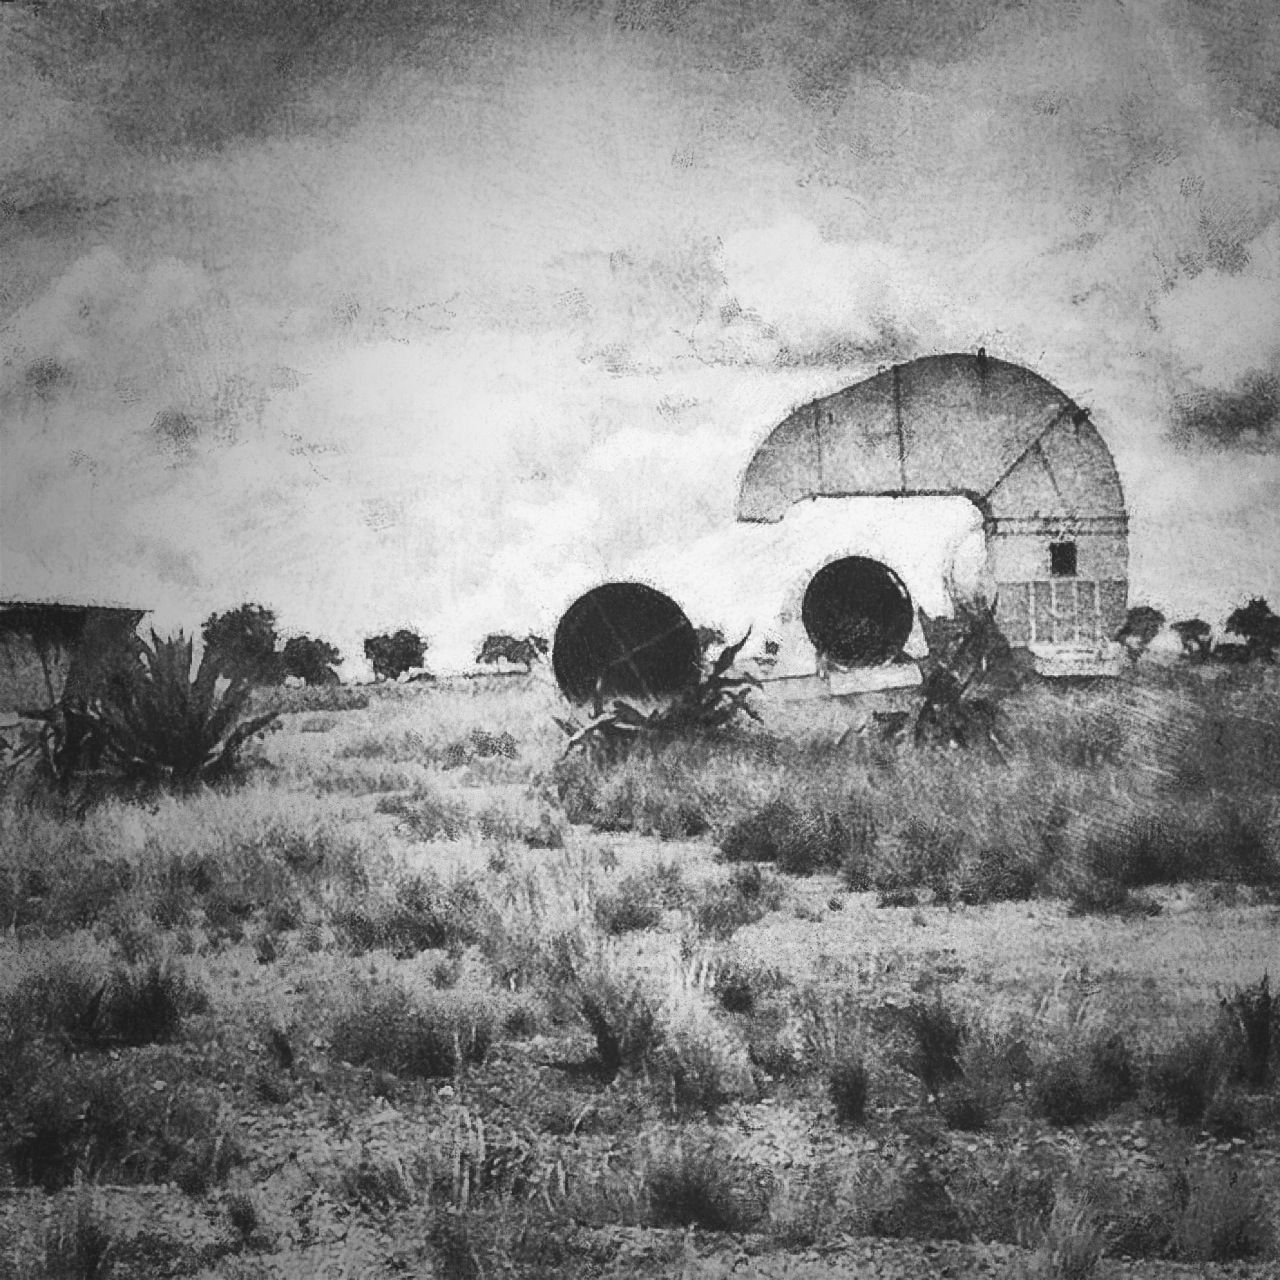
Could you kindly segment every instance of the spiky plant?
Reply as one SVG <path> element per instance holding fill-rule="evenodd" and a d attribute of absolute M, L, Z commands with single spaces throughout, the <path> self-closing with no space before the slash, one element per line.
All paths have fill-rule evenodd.
<path fill-rule="evenodd" d="M 150 644 L 142 644 L 137 663 L 113 679 L 100 700 L 87 709 L 101 736 L 104 763 L 128 781 L 181 788 L 224 780 L 236 770 L 241 750 L 251 738 L 267 729 L 277 718 L 277 713 L 247 716 L 253 685 L 245 673 L 223 677 L 206 652 L 193 676 L 193 641 L 182 632 L 163 640 L 153 630 Z"/>
<path fill-rule="evenodd" d="M 996 606 L 957 604 L 955 618 L 932 618 L 920 610 L 920 620 L 930 653 L 923 665 L 922 702 L 915 721 L 913 736 L 916 745 L 982 746 L 1004 759 L 996 731 L 998 700 L 1018 681 L 1012 651 L 996 620 Z"/>
<path fill-rule="evenodd" d="M 650 740 L 656 737 L 715 731 L 726 727 L 741 714 L 759 721 L 759 716 L 749 700 L 752 690 L 761 687 L 755 676 L 729 674 L 749 635 L 749 631 L 738 643 L 726 646 L 694 682 L 669 701 L 654 709 L 645 711 L 622 699 L 615 699 L 606 710 L 602 691 L 598 688 L 591 719 L 584 725 L 565 718 L 557 718 L 557 723 L 569 737 L 565 754 L 584 744 L 616 749 L 635 741 Z"/>

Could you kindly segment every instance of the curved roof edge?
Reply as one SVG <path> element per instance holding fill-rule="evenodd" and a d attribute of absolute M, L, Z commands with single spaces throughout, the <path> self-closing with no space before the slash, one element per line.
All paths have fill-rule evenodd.
<path fill-rule="evenodd" d="M 1123 516 L 1123 493 L 1111 454 L 1083 407 L 1034 371 L 978 352 L 925 356 L 890 368 L 795 409 L 774 428 L 754 452 L 741 480 L 736 515 L 739 521 L 775 522 L 798 500 L 826 496 L 900 496 L 956 494 L 997 515 Z"/>

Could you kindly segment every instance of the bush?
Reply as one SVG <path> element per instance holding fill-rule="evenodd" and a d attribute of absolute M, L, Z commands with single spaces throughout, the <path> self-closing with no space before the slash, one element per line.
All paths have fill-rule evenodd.
<path fill-rule="evenodd" d="M 157 1093 L 151 1071 L 142 1076 L 129 1062 L 36 1059 L 26 1077 L 0 1101 L 0 1152 L 16 1183 L 54 1192 L 78 1179 L 136 1183 L 173 1181 L 197 1194 L 223 1179 L 242 1155 L 234 1134 L 221 1122 L 217 1094 L 170 1081 Z"/>
<path fill-rule="evenodd" d="M 1246 1170 L 1230 1168 L 1202 1168 L 1177 1182 L 1171 1211 L 1170 1251 L 1179 1261 L 1228 1263 L 1269 1256 L 1274 1243 L 1269 1208 L 1255 1178 Z"/>
<path fill-rule="evenodd" d="M 471 818 L 466 804 L 460 800 L 443 795 L 430 786 L 423 785 L 408 794 L 391 794 L 380 797 L 376 807 L 378 812 L 395 816 L 415 838 L 426 841 L 441 839 L 458 839 L 469 829 Z"/>
<path fill-rule="evenodd" d="M 728 862 L 774 862 L 780 871 L 798 876 L 839 869 L 847 858 L 853 838 L 840 817 L 818 806 L 801 808 L 785 800 L 776 800 L 733 824 L 720 841 L 720 856 Z"/>
<path fill-rule="evenodd" d="M 1202 1029 L 1188 1032 L 1152 1059 L 1147 1070 L 1146 1087 L 1152 1108 L 1159 1114 L 1170 1116 L 1179 1123 L 1189 1125 L 1200 1122 L 1224 1083 L 1230 1070 L 1229 1050 L 1216 1030 Z"/>
<path fill-rule="evenodd" d="M 1071 1126 L 1101 1117 L 1136 1096 L 1138 1089 L 1138 1073 L 1131 1051 L 1121 1032 L 1097 1034 L 1080 1046 L 1068 1045 L 1057 1055 L 1042 1060 L 1033 1071 L 1030 1099 L 1033 1110 L 1057 1126 Z"/>
<path fill-rule="evenodd" d="M 732 1177 L 730 1163 L 711 1144 L 682 1144 L 653 1162 L 645 1171 L 644 1187 L 652 1226 L 696 1227 L 718 1232 L 737 1232 L 749 1229 L 763 1217 L 766 1206 L 761 1200 L 741 1195 Z"/>
<path fill-rule="evenodd" d="M 44 1036 L 71 1050 L 98 1050 L 114 1046 L 133 1047 L 176 1040 L 185 1016 L 208 1008 L 205 993 L 188 979 L 181 966 L 172 960 L 155 958 L 138 964 L 116 965 L 105 973 L 86 962 L 54 961 L 17 984 L 0 1005 L 0 1016 L 21 1035 Z"/>
<path fill-rule="evenodd" d="M 660 864 L 629 874 L 610 891 L 600 894 L 595 903 L 596 922 L 605 933 L 616 936 L 628 932 L 656 928 L 661 922 L 664 911 L 679 907 L 684 899 L 684 883 L 679 865 L 673 862 Z"/>
<path fill-rule="evenodd" d="M 331 1031 L 331 1052 L 340 1060 L 405 1076 L 435 1078 L 454 1076 L 465 1063 L 482 1063 L 502 1022 L 500 1000 L 494 993 L 482 991 L 436 990 L 411 998 L 402 988 L 391 986 L 356 992 L 358 1003 L 337 1017 Z"/>
<path fill-rule="evenodd" d="M 735 868 L 726 884 L 705 886 L 701 900 L 696 906 L 694 912 L 696 923 L 702 932 L 718 938 L 727 938 L 740 928 L 756 922 L 781 906 L 785 888 L 776 878 L 763 873 L 758 865 L 749 864 Z"/>
<path fill-rule="evenodd" d="M 906 1025 L 913 1041 L 913 1047 L 908 1059 L 908 1069 L 921 1080 L 930 1093 L 937 1093 L 941 1086 L 962 1079 L 961 1055 L 971 1033 L 963 1016 L 946 1002 L 940 992 L 930 1001 L 914 1001 L 905 1011 Z"/>
<path fill-rule="evenodd" d="M 1241 1073 L 1246 1082 L 1255 1087 L 1264 1085 L 1268 1077 L 1274 1028 L 1278 1014 L 1277 1002 L 1269 990 L 1269 976 L 1265 974 L 1259 982 L 1250 986 L 1238 988 L 1221 1002 L 1223 1011 L 1242 1039 Z"/>
<path fill-rule="evenodd" d="M 827 1070 L 827 1089 L 839 1122 L 848 1125 L 861 1125 L 865 1119 L 868 1096 L 869 1076 L 865 1062 L 860 1055 L 852 1054 L 833 1063 Z"/>

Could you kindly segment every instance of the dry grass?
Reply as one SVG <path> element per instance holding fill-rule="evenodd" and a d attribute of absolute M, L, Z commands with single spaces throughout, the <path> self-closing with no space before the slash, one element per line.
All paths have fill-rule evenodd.
<path fill-rule="evenodd" d="M 1260 1278 L 1274 1262 L 1266 1218 L 1280 1210 L 1266 1176 L 1280 1144 L 1271 1086 L 1273 1013 L 1260 979 L 1279 970 L 1274 909 L 1278 691 L 1262 680 L 1206 685 L 1158 676 L 1091 691 L 1029 690 L 1005 708 L 1006 764 L 841 737 L 834 708 L 795 723 L 635 751 L 610 768 L 581 754 L 563 762 L 553 690 L 527 679 L 373 689 L 348 700 L 295 699 L 247 786 L 136 806 L 109 802 L 81 817 L 10 795 L 0 805 L 0 1013 L 6 1048 L 0 1127 L 10 1181 L 36 1184 L 30 1203 L 0 1197 L 0 1222 L 35 1265 L 132 1268 L 129 1274 L 320 1274 L 327 1265 L 379 1276 L 445 1267 L 448 1274 L 730 1274 L 736 1256 L 725 1233 L 749 1232 L 764 1271 L 804 1276 L 810 1247 L 855 1270 L 889 1241 L 916 1275 L 978 1259 L 979 1242 L 1003 1241 L 1008 1274 L 1101 1276 L 1122 1242 L 1151 1261 L 1241 1258 Z M 148 1245 L 96 1189 L 51 1237 L 40 1224 L 79 1178 L 86 1187 L 177 1180 L 220 1243 L 184 1253 L 178 1226 Z M 1097 910 L 1140 890 L 1153 914 Z M 1099 1208 L 1097 1184 L 1135 1191 Z"/>

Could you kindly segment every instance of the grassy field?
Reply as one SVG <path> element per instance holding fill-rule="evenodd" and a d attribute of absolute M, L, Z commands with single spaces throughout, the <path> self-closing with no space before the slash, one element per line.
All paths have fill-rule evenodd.
<path fill-rule="evenodd" d="M 1266 978 L 1280 974 L 1280 683 L 1273 668 L 1216 671 L 1143 671 L 1099 688 L 1026 687 L 1002 706 L 998 754 L 920 748 L 851 729 L 848 708 L 765 705 L 764 725 L 563 759 L 562 702 L 544 674 L 362 690 L 287 690 L 271 695 L 283 713 L 237 788 L 77 808 L 12 779 L 0 810 L 0 1276 L 489 1276 L 1088 1276 L 1277 1275 L 1280 1203 L 1277 1017 Z"/>

